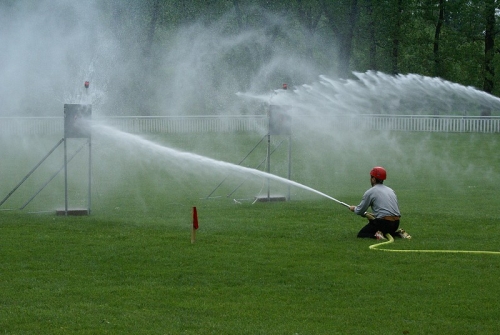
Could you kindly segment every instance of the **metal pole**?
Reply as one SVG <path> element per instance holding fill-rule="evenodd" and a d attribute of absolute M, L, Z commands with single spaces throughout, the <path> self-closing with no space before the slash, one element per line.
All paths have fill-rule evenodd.
<path fill-rule="evenodd" d="M 289 134 L 288 141 L 288 180 L 291 180 L 291 155 L 292 151 L 291 147 L 292 143 L 291 144 L 292 136 L 290 135 Z M 290 201 L 291 197 L 291 187 L 289 183 L 288 186 L 288 193 L 287 200 Z"/>
<path fill-rule="evenodd" d="M 247 155 L 237 164 L 240 165 L 241 165 L 258 146 L 264 139 L 266 136 L 265 134 L 261 139 Z M 206 198 L 207 199 L 226 181 L 229 176 L 229 175 L 225 177 Z"/>
<path fill-rule="evenodd" d="M 54 151 L 64 140 L 65 139 L 61 139 L 49 152 L 46 156 L 44 156 L 42 160 L 22 179 L 20 183 L 18 183 L 14 189 L 0 202 L 0 206 L 20 187 L 29 177 L 45 160 L 46 159 L 51 155 Z"/>
<path fill-rule="evenodd" d="M 269 173 L 270 173 L 270 157 L 271 155 L 270 140 L 271 137 L 269 133 L 268 135 L 267 151 L 267 157 L 266 172 Z M 267 196 L 269 202 L 270 200 L 270 180 L 271 179 L 267 178 Z"/>
<path fill-rule="evenodd" d="M 65 136 L 64 141 L 64 172 L 65 196 L 65 216 L 69 215 L 68 214 L 68 192 L 67 177 L 68 173 L 67 168 L 67 140 Z"/>
<path fill-rule="evenodd" d="M 24 209 L 46 186 L 64 169 L 65 165 L 63 164 L 52 176 L 46 183 L 42 185 L 38 191 L 20 208 L 20 210 Z M 76 152 L 67 159 L 67 163 L 70 163 L 73 159 L 84 147 L 84 145 L 82 145 Z"/>
<path fill-rule="evenodd" d="M 245 181 L 244 181 L 238 185 L 235 189 L 226 196 L 227 197 L 231 196 L 234 192 L 235 192 L 243 185 Z M 278 149 L 283 142 L 283 140 L 280 142 L 279 142 L 277 146 L 271 151 L 271 155 Z M 255 166 L 255 169 L 259 169 L 267 160 L 267 158 L 264 158 L 256 168 Z M 248 179 L 248 177 L 244 179 Z"/>
<path fill-rule="evenodd" d="M 88 215 L 90 215 L 91 211 L 91 181 L 92 175 L 91 171 L 92 167 L 91 160 L 91 139 L 90 137 L 88 141 L 89 155 L 88 176 Z"/>

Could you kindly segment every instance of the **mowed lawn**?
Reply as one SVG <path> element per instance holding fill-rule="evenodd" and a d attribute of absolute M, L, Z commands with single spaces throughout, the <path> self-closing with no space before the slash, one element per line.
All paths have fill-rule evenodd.
<path fill-rule="evenodd" d="M 134 142 L 114 143 L 112 138 L 94 136 L 92 148 L 92 212 L 89 217 L 55 216 L 55 210 L 64 204 L 63 179 L 60 174 L 23 210 L 18 209 L 61 165 L 61 151 L 49 160 L 0 207 L 0 333 L 14 334 L 496 334 L 500 328 L 499 296 L 500 254 L 405 252 L 387 252 L 368 249 L 375 241 L 355 238 L 365 220 L 350 213 L 345 207 L 317 194 L 291 186 L 289 202 L 254 202 L 254 197 L 267 193 L 267 180 L 194 160 L 183 161 L 176 153 L 166 153 Z M 380 249 L 499 251 L 500 219 L 497 202 L 500 166 L 499 161 L 500 137 L 496 134 L 394 133 L 367 133 L 351 143 L 344 138 L 315 138 L 299 135 L 293 139 L 291 164 L 293 180 L 351 204 L 357 204 L 369 184 L 368 169 L 377 164 L 388 168 L 387 185 L 396 189 L 403 215 L 402 226 L 413 236 L 412 240 L 399 240 Z M 154 142 L 236 164 L 250 152 L 262 137 L 254 134 L 187 134 L 148 136 Z M 2 147 L 0 197 L 4 198 L 56 142 L 57 138 L 25 139 L 21 146 Z M 86 150 L 70 164 L 70 206 L 86 206 Z M 273 152 L 271 172 L 286 177 L 288 166 L 287 139 Z M 257 167 L 265 156 L 265 147 L 259 146 L 241 165 Z M 195 244 L 190 242 L 193 206 L 197 208 L 199 223 Z M 271 194 L 287 195 L 288 186 L 273 181 L 269 185 Z"/>

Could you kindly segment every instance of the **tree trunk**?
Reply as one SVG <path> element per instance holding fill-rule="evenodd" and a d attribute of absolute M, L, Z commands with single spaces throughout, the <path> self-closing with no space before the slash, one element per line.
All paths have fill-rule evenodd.
<path fill-rule="evenodd" d="M 392 72 L 394 75 L 399 73 L 399 48 L 401 32 L 402 20 L 401 15 L 402 17 L 403 7 L 402 0 L 397 0 L 397 8 L 395 24 L 392 47 Z"/>
<path fill-rule="evenodd" d="M 152 7 L 151 20 L 149 26 L 147 35 L 146 44 L 144 48 L 144 55 L 148 58 L 151 54 L 152 47 L 154 42 L 154 36 L 159 15 L 159 12 L 160 0 L 152 0 L 154 1 Z"/>
<path fill-rule="evenodd" d="M 337 72 L 339 77 L 346 78 L 350 76 L 350 63 L 352 51 L 352 41 L 354 34 L 354 30 L 357 23 L 358 9 L 357 0 L 346 1 L 342 4 L 347 5 L 342 8 L 336 4 L 332 5 L 331 0 L 323 0 L 322 2 L 323 10 L 329 26 L 335 37 L 338 48 L 338 57 Z M 345 12 L 341 12 L 343 8 Z"/>
<path fill-rule="evenodd" d="M 313 42 L 315 33 L 320 19 L 322 14 L 322 11 L 318 9 L 315 11 L 312 6 L 312 4 L 308 2 L 305 5 L 302 0 L 297 0 L 298 8 L 298 18 L 301 23 L 306 29 L 306 54 L 308 58 L 313 59 Z"/>
<path fill-rule="evenodd" d="M 369 25 L 368 29 L 369 37 L 369 68 L 372 70 L 377 70 L 377 64 L 376 55 L 377 45 L 375 32 L 375 28 L 376 24 L 374 19 L 373 6 L 373 0 L 367 0 L 367 10 L 369 17 Z"/>
<path fill-rule="evenodd" d="M 351 0 L 349 11 L 347 15 L 347 24 L 344 28 L 339 34 L 339 59 L 337 71 L 340 77 L 345 78 L 349 77 L 351 72 L 350 69 L 350 64 L 352 52 L 352 45 L 355 27 L 357 22 L 358 12 L 357 0 Z"/>
<path fill-rule="evenodd" d="M 233 4 L 235 12 L 237 22 L 239 31 L 240 32 L 244 31 L 243 30 L 243 19 L 239 0 L 233 0 Z"/>
<path fill-rule="evenodd" d="M 436 26 L 434 38 L 433 48 L 434 64 L 434 76 L 440 77 L 443 75 L 442 70 L 441 62 L 441 58 L 439 50 L 440 39 L 441 31 L 444 20 L 444 4 L 445 0 L 439 0 L 439 13 L 438 20 Z"/>
<path fill-rule="evenodd" d="M 493 60 L 494 56 L 494 49 L 495 27 L 495 0 L 487 0 L 485 6 L 485 19 L 486 23 L 485 32 L 485 38 L 484 61 L 484 75 L 483 90 L 486 92 L 493 93 L 495 72 Z"/>

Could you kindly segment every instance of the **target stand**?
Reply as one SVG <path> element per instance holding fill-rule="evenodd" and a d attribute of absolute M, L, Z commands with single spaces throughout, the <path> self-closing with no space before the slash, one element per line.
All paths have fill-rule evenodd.
<path fill-rule="evenodd" d="M 292 119 L 290 113 L 290 107 L 286 106 L 270 105 L 268 113 L 268 123 L 267 146 L 266 169 L 266 173 L 271 173 L 271 136 L 280 135 L 284 135 L 288 137 L 288 179 L 291 180 L 291 145 L 292 123 Z M 288 185 L 288 192 L 287 196 L 272 196 L 270 188 L 270 179 L 267 177 L 267 195 L 254 197 L 256 202 L 273 202 L 290 200 L 290 185 Z"/>
<path fill-rule="evenodd" d="M 25 182 L 46 159 L 64 142 L 64 163 L 32 197 L 19 208 L 23 209 L 64 169 L 64 209 L 55 210 L 57 215 L 90 215 L 91 209 L 91 129 L 90 124 L 92 109 L 92 105 L 88 104 L 64 104 L 64 136 L 42 159 L 14 188 L 0 203 L 0 206 Z M 86 146 L 88 146 L 88 189 L 87 208 L 69 208 L 68 199 L 68 163 Z M 69 139 L 82 140 L 86 142 L 78 148 L 71 156 L 68 156 L 68 151 L 67 144 Z"/>
<path fill-rule="evenodd" d="M 280 136 L 286 136 L 288 141 L 288 171 L 287 176 L 288 180 L 291 180 L 291 157 L 292 149 L 291 145 L 292 139 L 292 118 L 291 114 L 292 110 L 292 106 L 282 105 L 277 105 L 269 104 L 267 112 L 268 126 L 268 131 L 248 154 L 237 165 L 241 165 L 246 158 L 267 138 L 267 147 L 266 158 L 255 168 L 258 169 L 265 163 L 265 170 L 269 175 L 271 172 L 271 155 L 286 140 L 282 138 L 275 149 L 271 149 L 271 136 L 279 135 Z M 288 186 L 287 195 L 283 196 L 271 195 L 271 179 L 267 177 L 267 195 L 254 196 L 254 202 L 271 202 L 288 201 L 291 199 L 290 184 Z M 214 193 L 224 182 L 229 177 L 225 177 L 205 199 L 209 199 Z M 229 197 L 241 187 L 244 182 L 242 182 L 231 192 L 226 196 Z M 288 87 L 288 84 L 283 84 L 283 90 L 286 91 Z"/>
<path fill-rule="evenodd" d="M 92 105 L 76 104 L 64 104 L 64 162 L 65 208 L 56 210 L 56 214 L 68 216 L 69 215 L 77 216 L 90 215 L 91 209 L 91 129 L 90 125 L 92 110 Z M 68 139 L 84 139 L 88 147 L 88 187 L 87 208 L 74 208 L 70 209 L 68 203 L 68 161 L 67 147 Z"/>
<path fill-rule="evenodd" d="M 237 164 L 240 165 L 250 156 L 265 139 L 267 139 L 267 146 L 266 159 L 265 157 L 255 169 L 258 169 L 265 164 L 265 171 L 270 174 L 271 168 L 271 156 L 275 150 L 277 150 L 285 140 L 283 139 L 279 142 L 276 148 L 272 149 L 271 146 L 271 136 L 278 135 L 286 135 L 288 139 L 288 180 L 291 180 L 291 140 L 292 118 L 290 114 L 291 108 L 288 106 L 282 106 L 270 105 L 268 112 L 268 131 L 246 156 Z M 267 177 L 267 195 L 254 196 L 254 202 L 273 202 L 290 200 L 290 185 L 288 185 L 288 196 L 279 196 L 271 195 L 270 186 L 270 179 Z M 222 184 L 226 181 L 228 177 L 226 177 L 204 198 L 209 199 Z M 229 197 L 232 195 L 243 185 L 244 181 L 233 190 L 225 197 Z"/>

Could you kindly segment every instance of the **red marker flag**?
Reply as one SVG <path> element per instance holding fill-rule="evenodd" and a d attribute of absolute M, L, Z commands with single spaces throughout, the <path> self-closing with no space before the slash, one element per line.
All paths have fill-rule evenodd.
<path fill-rule="evenodd" d="M 197 214 L 197 210 L 196 207 L 193 207 L 193 229 L 198 229 L 199 227 Z"/>
<path fill-rule="evenodd" d="M 198 222 L 197 212 L 196 207 L 193 207 L 193 218 L 191 236 L 191 242 L 192 244 L 195 243 L 196 235 L 196 231 L 198 228 L 199 227 Z"/>

